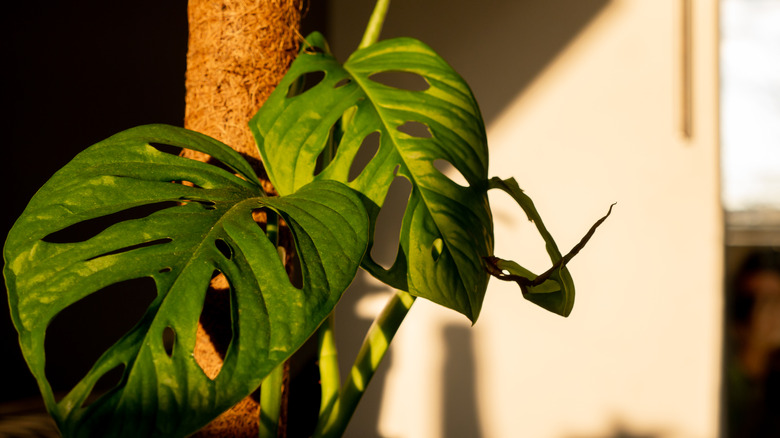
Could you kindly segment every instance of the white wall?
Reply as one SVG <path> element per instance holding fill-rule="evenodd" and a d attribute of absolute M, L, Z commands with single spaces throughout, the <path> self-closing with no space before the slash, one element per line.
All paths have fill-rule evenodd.
<path fill-rule="evenodd" d="M 482 315 L 473 329 L 465 318 L 419 299 L 395 339 L 389 362 L 372 386 L 346 436 L 429 437 L 506 437 L 565 438 L 607 436 L 713 437 L 717 435 L 721 328 L 723 226 L 719 198 L 717 116 L 717 1 L 693 0 L 694 136 L 688 140 L 680 133 L 680 1 L 621 0 L 491 1 L 393 0 L 384 36 L 411 35 L 430 43 L 470 82 L 487 118 L 492 176 L 514 177 L 533 199 L 562 250 L 571 247 L 612 202 L 618 202 L 614 213 L 583 252 L 569 265 L 579 292 L 573 314 L 566 320 L 524 301 L 516 287 L 491 281 Z M 491 195 L 496 227 L 496 256 L 517 260 L 539 272 L 548 266 L 542 243 L 520 210 L 501 194 Z M 330 21 L 331 45 L 343 58 L 357 43 L 372 2 L 352 0 L 333 0 Z M 347 298 L 339 313 L 367 315 L 381 307 L 382 292 L 376 288 L 366 299 Z M 341 324 L 346 351 L 355 346 L 354 330 Z"/>

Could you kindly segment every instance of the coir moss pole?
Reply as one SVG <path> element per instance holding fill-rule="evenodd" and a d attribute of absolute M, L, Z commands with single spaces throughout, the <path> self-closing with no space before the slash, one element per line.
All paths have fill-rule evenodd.
<path fill-rule="evenodd" d="M 246 157 L 254 158 L 251 162 L 259 163 L 260 158 L 247 124 L 287 71 L 297 52 L 300 38 L 298 32 L 301 15 L 301 0 L 188 0 L 189 40 L 187 59 L 185 127 L 211 136 L 229 145 Z M 219 373 L 224 355 L 231 338 L 229 313 L 230 305 L 227 283 L 217 277 L 213 282 L 205 303 L 198 330 L 198 339 L 194 353 L 196 359 L 206 374 L 213 378 Z M 197 436 L 258 437 L 259 404 L 254 398 L 248 397 L 210 423 Z M 185 149 L 181 154 L 207 162 L 208 156 Z"/>

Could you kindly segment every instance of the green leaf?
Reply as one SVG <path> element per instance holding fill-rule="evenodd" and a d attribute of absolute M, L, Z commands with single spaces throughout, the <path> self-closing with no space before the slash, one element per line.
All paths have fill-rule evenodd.
<path fill-rule="evenodd" d="M 525 212 L 529 220 L 534 223 L 545 243 L 547 252 L 553 265 L 550 269 L 537 276 L 527 269 L 512 261 L 503 260 L 492 256 L 485 258 L 487 268 L 491 275 L 501 280 L 517 282 L 521 289 L 524 298 L 554 313 L 566 317 L 570 314 L 574 304 L 575 294 L 574 284 L 570 273 L 566 265 L 585 246 L 596 230 L 610 216 L 614 203 L 609 209 L 608 213 L 594 224 L 578 244 L 574 246 L 570 252 L 562 256 L 553 238 L 546 228 L 533 202 L 518 185 L 514 178 L 503 180 L 494 177 L 489 182 L 489 188 L 502 190 L 511 196 Z"/>
<path fill-rule="evenodd" d="M 58 172 L 37 193 L 10 232 L 4 248 L 5 274 L 13 322 L 17 329 L 23 353 L 40 386 L 46 404 L 65 436 L 183 436 L 193 432 L 258 387 L 264 376 L 293 353 L 308 338 L 331 311 L 355 274 L 367 245 L 368 219 L 357 193 L 335 181 L 314 182 L 283 198 L 266 198 L 251 167 L 232 149 L 203 135 L 170 126 L 150 125 L 122 132 L 85 150 Z M 45 375 L 44 340 L 48 324 L 59 312 L 90 294 L 116 282 L 150 276 L 157 286 L 157 296 L 136 326 L 101 355 L 87 375 L 57 404 Z M 198 321 L 207 287 L 215 270 L 224 273 L 230 285 L 233 337 L 219 375 L 211 381 L 192 357 Z M 291 284 L 274 247 L 251 214 L 262 207 L 276 212 L 287 222 L 293 234 L 302 269 L 303 286 L 300 290 Z M 158 210 L 142 218 L 120 220 L 92 237 L 54 244 L 56 232 L 91 219 L 150 205 Z M 119 365 L 125 365 L 120 385 L 87 407 L 82 406 L 99 377 Z M 160 151 L 166 145 L 198 150 L 218 159 L 237 175 L 214 166 Z M 169 327 L 175 332 L 175 343 L 170 358 L 163 347 L 163 332 Z M 171 183 L 187 181 L 193 185 Z"/>
<path fill-rule="evenodd" d="M 478 317 L 489 277 L 481 258 L 492 254 L 493 242 L 492 219 L 486 194 L 488 158 L 484 125 L 476 102 L 468 86 L 458 74 L 429 47 L 415 39 L 402 38 L 383 41 L 355 51 L 343 66 L 330 54 L 322 36 L 315 33 L 308 37 L 304 48 L 285 77 L 250 123 L 269 175 L 279 193 L 288 195 L 313 180 L 331 179 L 343 182 L 361 193 L 371 220 L 369 247 L 373 244 L 373 226 L 393 179 L 398 175 L 411 182 L 412 190 L 402 223 L 398 256 L 393 266 L 387 271 L 369 257 L 364 258 L 363 266 L 381 281 L 461 312 L 474 322 Z M 421 77 L 429 87 L 421 91 L 396 88 L 377 82 L 374 75 L 388 72 L 403 72 Z M 364 139 L 374 132 L 380 133 L 379 147 L 375 155 L 358 176 L 350 181 L 350 169 Z M 340 126 L 344 128 L 335 155 L 329 165 L 315 176 L 318 158 L 328 143 L 331 132 L 338 134 Z M 451 163 L 468 181 L 469 187 L 458 186 L 433 166 L 437 158 Z M 295 84 L 298 79 L 318 72 L 325 77 L 310 89 L 295 96 Z M 408 122 L 420 123 L 427 128 L 430 137 L 411 135 L 400 130 Z"/>

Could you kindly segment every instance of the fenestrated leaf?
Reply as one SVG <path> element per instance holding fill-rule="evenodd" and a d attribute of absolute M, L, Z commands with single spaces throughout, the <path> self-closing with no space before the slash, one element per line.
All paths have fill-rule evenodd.
<path fill-rule="evenodd" d="M 367 256 L 362 265 L 379 279 L 390 285 L 456 310 L 475 321 L 480 311 L 488 279 L 481 258 L 492 254 L 493 242 L 492 220 L 486 194 L 488 160 L 485 131 L 478 107 L 468 86 L 458 74 L 428 46 L 409 37 L 383 41 L 354 52 L 343 66 L 330 54 L 321 34 L 311 35 L 288 73 L 250 123 L 269 175 L 279 193 L 291 193 L 313 180 L 331 179 L 344 182 L 362 194 L 373 225 L 392 181 L 398 175 L 411 181 L 412 189 L 402 224 L 398 256 L 393 266 L 387 271 Z M 375 132 L 380 134 L 380 144 L 376 154 L 357 177 L 350 181 L 350 168 L 364 138 Z M 429 87 L 424 90 L 401 89 L 377 83 L 375 75 L 388 72 L 402 72 L 422 77 Z M 333 127 L 344 126 L 343 134 L 330 164 L 314 177 L 318 157 L 325 147 Z M 468 181 L 470 187 L 461 187 L 433 167 L 437 158 L 451 163 Z M 324 78 L 315 86 L 299 95 L 289 92 L 300 76 L 324 71 Z M 424 125 L 430 135 L 415 136 L 402 131 L 407 122 Z"/>
<path fill-rule="evenodd" d="M 357 193 L 335 181 L 314 182 L 283 198 L 265 197 L 250 166 L 228 147 L 206 136 L 170 126 L 151 125 L 122 132 L 85 150 L 50 179 L 34 197 L 9 234 L 4 250 L 5 274 L 12 316 L 26 360 L 39 383 L 46 405 L 66 436 L 181 436 L 191 433 L 255 389 L 273 368 L 291 355 L 312 333 L 333 308 L 354 275 L 367 245 L 368 219 Z M 57 404 L 45 375 L 44 337 L 48 323 L 63 309 L 110 284 L 141 277 L 152 277 L 159 293 L 139 323 L 101 356 L 86 376 Z M 233 336 L 220 373 L 213 381 L 207 377 L 193 358 L 197 324 L 210 278 L 215 270 L 224 273 L 230 285 Z M 292 286 L 273 246 L 251 215 L 258 207 L 276 211 L 290 226 L 301 262 L 303 282 L 302 290 Z M 74 237 L 65 243 L 53 243 L 52 235 L 74 224 L 147 205 L 163 206 L 145 217 L 119 221 L 84 241 Z M 119 386 L 90 405 L 82 407 L 97 379 L 120 364 L 125 370 Z M 241 177 L 214 166 L 162 152 L 159 144 L 194 149 L 217 158 Z M 169 326 L 176 336 L 171 356 L 165 353 L 163 333 Z"/>

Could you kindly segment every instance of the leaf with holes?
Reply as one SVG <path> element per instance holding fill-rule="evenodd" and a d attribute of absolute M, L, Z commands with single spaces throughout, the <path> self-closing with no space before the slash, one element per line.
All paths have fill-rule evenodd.
<path fill-rule="evenodd" d="M 368 217 L 356 192 L 335 181 L 315 182 L 300 188 L 294 195 L 278 198 L 265 197 L 249 164 L 228 147 L 206 136 L 170 126 L 152 125 L 127 130 L 87 149 L 53 176 L 34 197 L 9 234 L 4 250 L 5 276 L 13 321 L 26 359 L 38 382 L 48 408 L 65 436 L 182 436 L 193 432 L 258 387 L 264 376 L 301 346 L 333 308 L 354 275 L 367 245 Z M 57 314 L 87 296 L 113 284 L 132 279 L 150 277 L 157 286 L 157 296 L 134 328 L 101 355 L 90 371 L 58 402 L 46 377 L 44 341 L 48 324 Z M 207 287 L 215 271 L 225 274 L 229 284 L 232 337 L 220 373 L 210 380 L 193 357 L 197 326 Z M 302 270 L 302 289 L 291 285 L 275 248 L 252 216 L 259 208 L 279 214 L 290 226 Z M 117 367 L 124 369 L 119 385 L 88 406 L 83 406 L 99 378 Z M 172 147 L 193 149 L 209 154 L 230 169 L 230 173 L 215 166 L 166 153 Z"/>
<path fill-rule="evenodd" d="M 373 228 L 390 186 L 396 176 L 408 179 L 412 188 L 401 226 L 398 256 L 388 271 L 370 257 L 364 257 L 363 266 L 375 276 L 390 285 L 456 310 L 475 322 L 480 312 L 488 280 L 482 258 L 492 254 L 493 242 L 492 220 L 486 195 L 488 156 L 484 126 L 476 101 L 464 80 L 428 46 L 414 39 L 402 38 L 383 41 L 357 51 L 341 66 L 330 53 L 322 36 L 316 33 L 308 37 L 306 45 L 281 83 L 250 123 L 269 175 L 279 193 L 289 194 L 313 180 L 331 179 L 344 182 L 362 194 L 372 223 L 369 246 L 373 245 Z M 361 146 L 374 132 L 379 134 L 379 148 L 357 176 L 354 163 L 360 160 Z M 433 163 L 439 160 L 449 163 L 464 176 L 469 186 L 458 185 L 438 170 Z M 419 79 L 411 90 L 385 84 L 382 76 L 394 74 Z M 297 95 L 301 77 L 320 80 L 312 87 Z M 335 152 L 327 150 L 328 138 L 340 138 Z M 323 169 L 318 169 L 318 162 L 331 162 Z M 331 160 L 317 159 L 327 154 Z"/>

